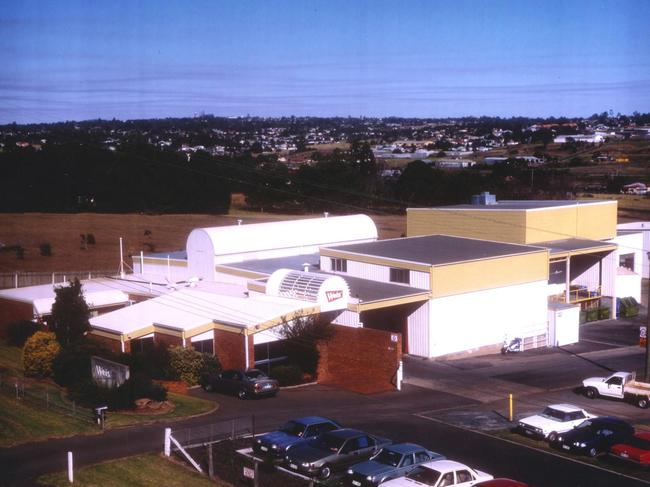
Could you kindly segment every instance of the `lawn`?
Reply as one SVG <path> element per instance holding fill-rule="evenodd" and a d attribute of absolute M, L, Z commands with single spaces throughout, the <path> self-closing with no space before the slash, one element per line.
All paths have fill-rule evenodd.
<path fill-rule="evenodd" d="M 227 487 L 231 484 L 212 481 L 207 478 L 163 458 L 158 454 L 151 453 L 84 467 L 74 471 L 74 485 L 82 487 L 121 487 L 125 486 L 136 487 L 142 486 L 189 487 Z M 70 486 L 66 472 L 47 475 L 39 478 L 39 484 L 47 486 Z"/>
<path fill-rule="evenodd" d="M 0 379 L 4 385 L 0 389 L 0 448 L 27 442 L 43 440 L 48 438 L 100 432 L 97 425 L 90 421 L 92 414 L 90 410 L 78 407 L 76 411 L 78 418 L 63 414 L 53 409 L 64 410 L 72 408 L 72 403 L 66 399 L 64 392 L 57 386 L 46 381 L 24 381 L 25 399 L 18 399 L 13 391 L 13 377 L 23 379 L 20 348 L 0 343 Z M 168 399 L 174 406 L 173 410 L 163 414 L 147 413 L 108 412 L 106 427 L 111 428 L 186 417 L 209 412 L 215 408 L 215 403 L 198 398 L 170 393 Z"/>

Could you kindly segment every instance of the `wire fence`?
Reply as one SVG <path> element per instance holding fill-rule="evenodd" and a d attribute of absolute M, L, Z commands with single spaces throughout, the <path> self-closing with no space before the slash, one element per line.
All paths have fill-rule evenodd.
<path fill-rule="evenodd" d="M 89 279 L 99 277 L 112 276 L 117 273 L 115 268 L 110 270 L 95 270 L 79 271 L 57 272 L 48 273 L 46 272 L 20 272 L 0 273 L 0 289 L 16 288 L 36 285 L 64 283 L 75 278 L 81 279 Z"/>
<path fill-rule="evenodd" d="M 183 429 L 173 429 L 173 438 L 183 447 L 187 449 L 227 440 L 235 440 L 243 437 L 254 436 L 255 432 L 255 416 L 248 416 L 238 417 L 214 423 Z"/>
<path fill-rule="evenodd" d="M 49 387 L 38 384 L 30 383 L 14 377 L 9 377 L 0 373 L 0 393 L 6 396 L 40 409 L 61 415 L 67 416 L 79 421 L 92 424 L 97 424 L 96 417 L 92 410 L 78 405 L 73 401 L 68 401 L 63 398 L 60 391 Z"/>

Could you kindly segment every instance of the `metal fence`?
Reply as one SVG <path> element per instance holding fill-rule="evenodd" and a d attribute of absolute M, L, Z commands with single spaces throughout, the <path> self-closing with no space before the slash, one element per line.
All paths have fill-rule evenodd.
<path fill-rule="evenodd" d="M 232 419 L 206 425 L 196 426 L 184 429 L 174 429 L 172 433 L 173 437 L 182 447 L 187 449 L 227 440 L 233 440 L 255 434 L 255 416 L 249 416 L 237 417 Z"/>
<path fill-rule="evenodd" d="M 80 280 L 108 276 L 116 275 L 117 271 L 113 269 L 111 270 L 100 270 L 80 271 L 58 272 L 49 273 L 41 272 L 22 272 L 0 273 L 0 289 L 16 288 L 37 285 L 63 283 L 76 278 Z"/>
<path fill-rule="evenodd" d="M 58 414 L 67 416 L 86 423 L 97 424 L 95 415 L 93 411 L 87 408 L 79 406 L 73 401 L 69 402 L 62 399 L 60 392 L 47 387 L 40 386 L 40 387 L 13 377 L 7 377 L 0 374 L 0 393 L 14 399 L 45 411 L 49 411 Z"/>

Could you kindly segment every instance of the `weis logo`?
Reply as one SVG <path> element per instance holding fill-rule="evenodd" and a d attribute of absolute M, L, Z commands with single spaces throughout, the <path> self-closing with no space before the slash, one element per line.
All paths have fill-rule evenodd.
<path fill-rule="evenodd" d="M 330 290 L 332 291 L 327 291 L 325 292 L 326 296 L 328 302 L 332 302 L 336 300 L 341 299 L 343 296 L 343 291 L 341 290 Z"/>

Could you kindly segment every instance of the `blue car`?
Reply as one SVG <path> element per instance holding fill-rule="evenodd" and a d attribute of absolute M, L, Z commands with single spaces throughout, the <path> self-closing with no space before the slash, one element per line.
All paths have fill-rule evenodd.
<path fill-rule="evenodd" d="M 434 460 L 446 459 L 442 455 L 428 450 L 421 446 L 410 443 L 401 443 L 386 446 L 373 457 L 365 462 L 357 463 L 348 469 L 344 482 L 345 487 L 373 487 L 385 481 L 403 476 L 423 463 Z"/>
<path fill-rule="evenodd" d="M 331 431 L 342 428 L 340 424 L 330 419 L 318 416 L 307 416 L 291 420 L 281 427 L 279 430 L 267 433 L 256 437 L 253 443 L 253 450 L 259 456 L 274 460 L 279 460 L 283 459 L 288 449 L 296 445 L 317 437 L 322 434 Z"/>

